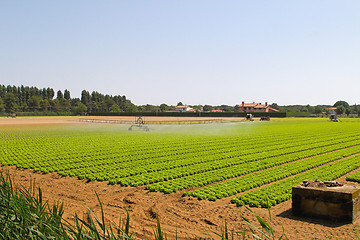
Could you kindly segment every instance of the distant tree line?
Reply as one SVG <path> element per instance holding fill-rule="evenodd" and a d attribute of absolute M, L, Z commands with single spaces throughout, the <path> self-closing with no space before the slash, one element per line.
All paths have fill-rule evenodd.
<path fill-rule="evenodd" d="M 70 91 L 66 89 L 64 91 L 58 90 L 56 93 L 53 88 L 41 88 L 25 86 L 10 86 L 0 85 L 0 112 L 10 113 L 25 112 L 39 112 L 42 114 L 80 114 L 90 113 L 125 112 L 131 113 L 140 112 L 158 112 L 175 111 L 176 106 L 184 104 L 179 101 L 175 107 L 164 103 L 158 106 L 149 104 L 137 106 L 124 96 L 116 95 L 117 96 L 105 95 L 96 91 L 90 92 L 83 90 L 80 98 L 72 98 Z M 336 114 L 353 114 L 360 115 L 360 109 L 356 104 L 351 106 L 345 101 L 338 101 L 333 105 L 318 105 L 314 106 L 306 105 L 299 105 L 279 106 L 275 103 L 271 103 L 272 107 L 282 112 L 289 112 L 304 113 L 313 115 L 330 114 L 329 108 L 336 107 Z M 188 105 L 198 112 L 206 112 L 214 110 L 221 110 L 224 112 L 238 112 L 240 106 L 236 105 L 234 106 L 224 105 L 214 106 L 206 104 L 204 105 Z"/>
<path fill-rule="evenodd" d="M 0 85 L 0 112 L 12 113 L 19 112 L 49 112 L 65 114 L 83 114 L 87 112 L 128 112 L 136 111 L 137 107 L 129 100 L 124 96 L 117 95 L 117 96 L 106 95 L 93 91 L 91 94 L 84 89 L 81 94 L 81 99 L 77 98 L 72 98 L 69 90 L 65 89 L 64 91 L 58 90 L 55 97 L 55 90 L 51 88 L 44 88 L 40 89 L 36 87 L 20 86 Z"/>
<path fill-rule="evenodd" d="M 306 105 L 297 105 L 279 106 L 275 103 L 272 104 L 273 107 L 281 112 L 299 112 L 313 114 L 317 115 L 324 114 L 330 114 L 331 112 L 330 108 L 336 108 L 335 112 L 340 115 L 345 114 L 349 116 L 350 115 L 358 115 L 360 114 L 360 110 L 359 106 L 355 104 L 353 105 L 349 105 L 346 101 L 340 100 L 341 101 L 337 101 L 334 105 L 318 105 L 314 106 Z"/>

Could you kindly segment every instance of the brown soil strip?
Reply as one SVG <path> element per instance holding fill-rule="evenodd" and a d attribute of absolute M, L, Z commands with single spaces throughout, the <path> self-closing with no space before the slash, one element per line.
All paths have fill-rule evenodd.
<path fill-rule="evenodd" d="M 81 216 L 85 216 L 85 205 L 99 215 L 99 206 L 95 194 L 97 192 L 104 206 L 106 216 L 110 221 L 118 222 L 121 215 L 123 220 L 125 216 L 124 206 L 128 209 L 131 217 L 131 229 L 142 239 L 152 239 L 156 221 L 154 217 L 159 216 L 164 231 L 170 240 L 175 238 L 176 230 L 180 239 L 204 239 L 205 234 L 217 239 L 212 231 L 220 233 L 226 218 L 230 230 L 239 230 L 241 223 L 241 214 L 255 221 L 245 209 L 230 203 L 229 198 L 220 199 L 215 202 L 205 201 L 199 201 L 195 198 L 183 197 L 181 192 L 166 195 L 158 192 L 148 192 L 142 187 L 123 187 L 116 185 L 109 185 L 105 182 L 88 182 L 69 177 L 62 177 L 54 173 L 46 174 L 38 174 L 30 170 L 23 170 L 7 166 L 2 169 L 8 171 L 16 184 L 20 184 L 28 187 L 31 181 L 35 181 L 36 185 L 42 188 L 45 199 L 51 203 L 60 199 L 64 204 L 67 219 L 71 219 L 70 214 L 76 212 Z M 335 236 L 341 239 L 355 239 L 355 232 L 354 227 L 360 228 L 360 223 L 341 225 L 320 220 L 313 220 L 291 217 L 291 200 L 271 208 L 275 232 L 281 233 L 283 225 L 289 239 L 327 239 L 331 236 Z M 269 221 L 267 209 L 256 209 L 252 211 Z"/>

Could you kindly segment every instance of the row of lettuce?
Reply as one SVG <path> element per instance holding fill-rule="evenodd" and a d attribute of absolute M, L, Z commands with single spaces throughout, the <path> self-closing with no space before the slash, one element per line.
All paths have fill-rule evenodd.
<path fill-rule="evenodd" d="M 185 191 L 183 195 L 202 199 L 215 200 L 239 194 L 232 202 L 239 205 L 246 204 L 253 206 L 269 206 L 288 199 L 291 186 L 307 179 L 321 179 L 322 173 L 327 179 L 334 178 L 345 172 L 334 170 L 332 166 L 336 166 L 346 158 L 356 163 L 345 169 L 350 171 L 356 169 L 357 154 L 360 153 L 360 130 L 358 122 L 342 123 L 335 125 L 330 123 L 308 122 L 267 123 L 250 125 L 257 131 L 249 131 L 246 125 L 239 125 L 236 134 L 222 135 L 146 133 L 119 131 L 110 126 L 69 128 L 0 129 L 0 164 L 5 165 L 14 165 L 20 168 L 28 168 L 45 173 L 56 172 L 63 176 L 71 176 L 83 179 L 103 181 L 124 186 L 142 186 L 151 191 L 159 191 L 165 193 L 171 193 L 190 188 L 199 188 L 192 191 Z M 352 175 L 353 181 L 360 180 L 360 175 Z M 268 202 L 262 199 L 260 194 L 267 194 Z M 261 188 L 242 194 L 257 187 Z"/>

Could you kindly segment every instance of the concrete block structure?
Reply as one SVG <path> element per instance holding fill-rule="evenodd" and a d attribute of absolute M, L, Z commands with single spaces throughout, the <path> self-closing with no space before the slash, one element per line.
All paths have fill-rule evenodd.
<path fill-rule="evenodd" d="M 305 216 L 309 217 L 322 218 L 339 221 L 350 222 L 354 223 L 360 217 L 360 203 L 359 199 L 360 191 L 360 187 L 355 185 L 346 185 L 334 187 L 320 187 L 304 186 L 304 184 L 292 187 L 292 210 L 294 215 Z"/>

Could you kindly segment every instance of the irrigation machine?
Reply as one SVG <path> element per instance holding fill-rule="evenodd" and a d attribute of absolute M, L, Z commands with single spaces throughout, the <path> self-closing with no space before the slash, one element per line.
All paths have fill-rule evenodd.
<path fill-rule="evenodd" d="M 330 121 L 333 122 L 339 122 L 340 121 L 341 123 L 340 119 L 337 118 L 337 114 L 331 114 L 329 118 Z"/>
<path fill-rule="evenodd" d="M 148 126 L 144 126 L 145 122 L 145 118 L 142 116 L 136 116 L 135 119 L 135 124 L 133 124 L 130 126 L 128 130 L 131 131 L 134 129 L 132 128 L 136 128 L 146 131 L 150 131 L 149 127 Z"/>

